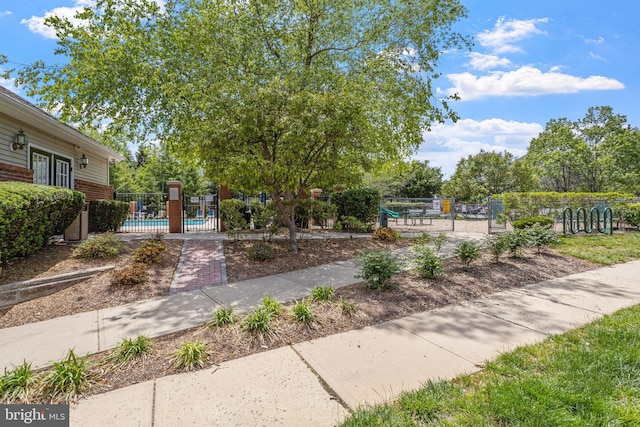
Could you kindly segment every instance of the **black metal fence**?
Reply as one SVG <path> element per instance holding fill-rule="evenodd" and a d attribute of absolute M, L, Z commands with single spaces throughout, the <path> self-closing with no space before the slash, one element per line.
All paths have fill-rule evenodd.
<path fill-rule="evenodd" d="M 219 217 L 218 194 L 208 194 L 206 195 L 197 195 L 193 196 L 183 195 L 183 232 L 195 232 L 214 231 L 219 229 Z"/>
<path fill-rule="evenodd" d="M 147 233 L 161 232 L 166 233 L 169 229 L 167 211 L 167 203 L 168 197 L 167 193 L 115 193 L 115 199 L 129 204 L 129 211 L 124 224 L 119 228 L 118 232 L 149 232 Z"/>

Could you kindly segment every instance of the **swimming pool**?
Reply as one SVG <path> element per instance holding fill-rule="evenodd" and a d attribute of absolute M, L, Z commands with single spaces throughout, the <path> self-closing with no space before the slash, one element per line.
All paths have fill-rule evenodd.
<path fill-rule="evenodd" d="M 169 227 L 169 219 L 142 219 L 140 220 L 125 220 L 123 227 Z M 204 225 L 208 220 L 204 219 L 185 219 L 185 225 L 189 226 Z"/>

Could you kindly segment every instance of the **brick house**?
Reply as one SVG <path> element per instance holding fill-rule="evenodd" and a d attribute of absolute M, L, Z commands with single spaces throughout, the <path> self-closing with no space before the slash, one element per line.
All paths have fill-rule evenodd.
<path fill-rule="evenodd" d="M 122 155 L 109 149 L 70 126 L 64 124 L 29 102 L 0 85 L 0 181 L 17 181 L 65 187 L 85 193 L 87 201 L 113 198 L 113 189 L 109 184 L 109 162 L 124 160 Z"/>

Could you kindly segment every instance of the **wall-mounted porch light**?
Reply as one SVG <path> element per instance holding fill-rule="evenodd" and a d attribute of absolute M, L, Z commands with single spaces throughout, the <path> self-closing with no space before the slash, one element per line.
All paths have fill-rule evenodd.
<path fill-rule="evenodd" d="M 79 166 L 79 168 L 83 169 L 87 167 L 89 163 L 89 159 L 83 154 L 81 158 L 78 160 Z"/>
<path fill-rule="evenodd" d="M 15 151 L 19 149 L 22 150 L 26 147 L 28 140 L 27 136 L 21 128 L 20 130 L 15 136 L 14 141 L 11 146 L 12 150 Z"/>

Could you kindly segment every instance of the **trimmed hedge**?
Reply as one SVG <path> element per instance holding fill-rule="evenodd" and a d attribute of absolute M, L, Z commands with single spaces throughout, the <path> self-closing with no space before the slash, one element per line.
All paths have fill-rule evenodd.
<path fill-rule="evenodd" d="M 123 225 L 129 211 L 129 204 L 125 202 L 112 200 L 96 200 L 89 202 L 88 216 L 89 220 L 88 228 L 90 233 L 94 233 L 115 232 L 122 225 Z"/>
<path fill-rule="evenodd" d="M 14 182 L 0 182 L 0 262 L 4 263 L 9 259 L 25 256 L 36 251 L 45 245 L 51 236 L 63 233 L 81 211 L 85 203 L 85 197 L 83 193 L 68 189 L 43 185 Z"/>
<path fill-rule="evenodd" d="M 533 216 L 535 217 L 530 217 L 515 221 L 512 224 L 514 229 L 524 229 L 532 227 L 535 224 L 539 224 L 544 227 L 552 227 L 554 224 L 554 218 L 549 217 L 545 216 Z"/>
<path fill-rule="evenodd" d="M 612 204 L 616 201 L 625 200 L 630 200 L 635 198 L 632 194 L 616 192 L 598 193 L 576 192 L 563 193 L 555 192 L 528 192 L 524 193 L 507 193 L 493 196 L 494 199 L 501 199 L 504 206 L 504 210 L 501 214 L 501 219 L 504 221 L 508 220 L 512 223 L 520 219 L 537 216 L 541 214 L 552 216 L 561 217 L 563 209 L 568 206 L 575 210 L 580 207 L 590 208 L 605 203 Z"/>
<path fill-rule="evenodd" d="M 365 224 L 372 224 L 376 222 L 379 213 L 381 197 L 379 191 L 372 189 L 353 189 L 337 192 L 331 195 L 331 203 L 336 206 L 336 212 L 340 222 L 342 218 L 349 217 L 353 217 Z"/>

